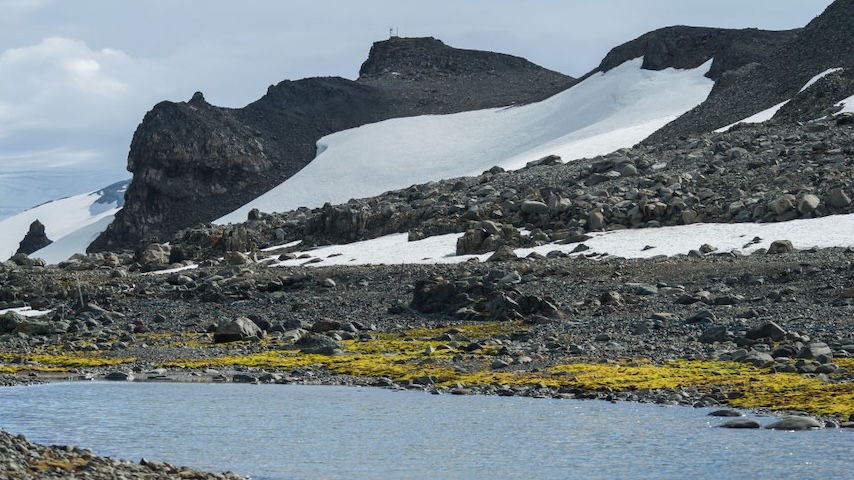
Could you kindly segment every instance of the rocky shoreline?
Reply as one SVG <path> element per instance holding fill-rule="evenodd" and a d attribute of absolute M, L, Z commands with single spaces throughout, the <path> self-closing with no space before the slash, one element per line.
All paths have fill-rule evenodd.
<path fill-rule="evenodd" d="M 136 252 L 78 255 L 54 267 L 22 254 L 0 265 L 0 310 L 35 309 L 46 314 L 28 317 L 9 310 L 0 317 L 0 383 L 7 385 L 62 379 L 89 379 L 359 385 L 461 395 L 472 394 L 628 401 L 744 409 L 803 418 L 801 426 L 848 426 L 854 403 L 853 248 L 796 250 L 787 238 L 745 239 L 745 249 L 760 241 L 771 245 L 752 254 L 717 250 L 713 239 L 681 255 L 634 260 L 587 252 L 583 246 L 589 232 L 705 222 L 778 222 L 853 212 L 854 196 L 851 118 L 839 115 L 801 125 L 762 124 L 739 127 L 731 132 L 680 139 L 671 145 L 641 146 L 584 162 L 565 163 L 551 156 L 518 171 L 491 170 L 480 176 L 427 183 L 342 205 L 272 214 L 254 212 L 244 225 L 198 227 L 181 232 L 168 244 L 142 244 Z M 324 257 L 307 255 L 300 266 L 275 266 L 296 256 L 289 247 L 269 248 L 299 239 L 306 245 L 353 241 L 406 231 L 411 239 L 458 232 L 457 254 L 490 253 L 489 260 L 437 265 L 324 266 Z M 514 248 L 551 243 L 577 244 L 572 254 L 557 251 L 518 258 Z"/>

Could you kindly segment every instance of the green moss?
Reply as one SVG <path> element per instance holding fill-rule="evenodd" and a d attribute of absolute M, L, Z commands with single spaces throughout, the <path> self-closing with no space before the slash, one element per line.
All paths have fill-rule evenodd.
<path fill-rule="evenodd" d="M 492 371 L 490 358 L 500 347 L 490 346 L 475 352 L 465 352 L 468 372 L 456 370 L 450 357 L 462 352 L 444 349 L 425 354 L 429 346 L 436 350 L 445 343 L 432 340 L 452 327 L 445 327 L 413 329 L 395 333 L 378 333 L 369 341 L 343 341 L 347 353 L 333 356 L 303 354 L 299 351 L 274 349 L 256 354 L 180 359 L 164 363 L 162 367 L 201 368 L 218 368 L 230 366 L 244 366 L 275 370 L 283 370 L 307 366 L 323 367 L 340 374 L 368 377 L 386 377 L 396 380 L 408 380 L 427 375 L 434 376 L 439 385 L 463 384 L 468 385 L 543 385 L 554 388 L 572 387 L 593 391 L 619 391 L 697 388 L 704 392 L 718 387 L 729 393 L 731 405 L 737 407 L 764 407 L 777 410 L 801 410 L 816 414 L 848 414 L 854 411 L 854 383 L 833 384 L 795 374 L 771 374 L 766 370 L 740 363 L 680 360 L 659 365 L 637 360 L 614 363 L 567 363 L 539 372 L 518 372 Z M 476 322 L 453 325 L 461 334 L 473 339 L 491 337 L 512 332 L 523 326 L 517 322 Z M 210 346 L 210 338 L 205 335 L 182 335 L 151 338 L 175 346 Z M 838 359 L 840 365 L 854 370 L 854 359 Z M 278 340 L 263 341 L 261 346 L 276 347 Z"/>

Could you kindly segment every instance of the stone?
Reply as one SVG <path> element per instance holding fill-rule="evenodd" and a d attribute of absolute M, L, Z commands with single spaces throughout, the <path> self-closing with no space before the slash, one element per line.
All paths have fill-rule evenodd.
<path fill-rule="evenodd" d="M 699 342 L 704 343 L 711 344 L 717 342 L 723 342 L 727 340 L 728 334 L 726 326 L 713 326 L 708 328 L 702 333 L 698 339 Z"/>
<path fill-rule="evenodd" d="M 726 417 L 743 417 L 744 413 L 738 410 L 730 409 L 722 409 L 720 410 L 716 410 L 708 414 L 709 416 Z"/>
<path fill-rule="evenodd" d="M 789 416 L 770 424 L 765 427 L 767 429 L 779 430 L 796 431 L 819 429 L 823 428 L 823 424 L 816 419 L 811 417 L 799 416 Z"/>
<path fill-rule="evenodd" d="M 549 208 L 547 204 L 543 202 L 534 200 L 525 200 L 521 203 L 520 208 L 521 212 L 525 214 L 534 215 L 545 214 L 549 213 Z"/>
<path fill-rule="evenodd" d="M 607 225 L 607 223 L 602 212 L 600 211 L 594 211 L 588 214 L 587 223 L 587 227 L 589 231 L 597 231 L 604 230 Z"/>
<path fill-rule="evenodd" d="M 120 371 L 113 371 L 105 374 L 105 380 L 114 381 L 131 381 L 135 378 L 131 373 Z"/>
<path fill-rule="evenodd" d="M 756 429 L 761 428 L 760 422 L 754 419 L 739 418 L 737 419 L 730 420 L 720 425 L 720 428 L 747 429 Z"/>
<path fill-rule="evenodd" d="M 224 343 L 245 340 L 252 338 L 259 338 L 263 336 L 263 332 L 253 321 L 246 317 L 238 317 L 237 319 L 218 328 L 214 334 L 214 343 Z"/>
<path fill-rule="evenodd" d="M 798 202 L 797 210 L 803 215 L 806 215 L 811 213 L 817 209 L 820 205 L 821 201 L 818 196 L 811 194 L 805 194 Z"/>
<path fill-rule="evenodd" d="M 41 317 L 26 317 L 18 323 L 14 330 L 15 333 L 23 333 L 29 335 L 49 335 L 55 332 L 51 323 L 48 319 Z"/>
<path fill-rule="evenodd" d="M 777 240 L 772 242 L 768 249 L 766 253 L 769 254 L 779 254 L 792 253 L 796 251 L 791 241 L 787 240 Z"/>
<path fill-rule="evenodd" d="M 343 350 L 343 346 L 332 338 L 322 334 L 310 333 L 303 336 L 294 343 L 303 353 L 310 354 L 335 355 Z"/>
<path fill-rule="evenodd" d="M 518 258 L 514 250 L 510 247 L 505 245 L 496 250 L 487 260 L 489 262 L 503 262 L 517 260 Z"/>
<path fill-rule="evenodd" d="M 784 329 L 774 322 L 767 322 L 757 328 L 750 330 L 746 333 L 746 337 L 751 339 L 770 338 L 773 340 L 778 342 L 783 340 L 787 333 Z"/>
<path fill-rule="evenodd" d="M 745 363 L 750 363 L 757 367 L 763 367 L 774 363 L 774 358 L 768 353 L 751 350 L 747 355 L 739 359 L 740 362 Z"/>
<path fill-rule="evenodd" d="M 0 334 L 4 334 L 13 332 L 21 322 L 25 321 L 26 317 L 14 311 L 8 311 L 0 316 Z"/>
<path fill-rule="evenodd" d="M 838 208 L 845 208 L 851 204 L 851 200 L 847 194 L 839 187 L 836 187 L 829 190 L 825 200 L 831 207 Z"/>
<path fill-rule="evenodd" d="M 152 271 L 166 269 L 170 263 L 170 253 L 171 247 L 168 245 L 156 243 L 151 243 L 138 253 L 135 260 L 140 264 L 142 271 Z"/>
<path fill-rule="evenodd" d="M 823 356 L 826 358 L 832 358 L 832 351 L 826 343 L 822 342 L 812 342 L 802 347 L 799 352 L 795 356 L 795 358 L 816 359 Z"/>

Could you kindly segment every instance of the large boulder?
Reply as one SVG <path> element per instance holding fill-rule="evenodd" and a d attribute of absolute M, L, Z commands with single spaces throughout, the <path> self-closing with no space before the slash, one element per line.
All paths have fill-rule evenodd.
<path fill-rule="evenodd" d="M 251 319 L 244 317 L 238 317 L 237 319 L 218 328 L 214 334 L 214 343 L 224 343 L 250 339 L 255 338 L 259 338 L 263 336 L 263 332 Z"/>
<path fill-rule="evenodd" d="M 0 316 L 0 334 L 4 334 L 13 332 L 21 322 L 26 321 L 26 317 L 14 311 L 8 311 Z"/>

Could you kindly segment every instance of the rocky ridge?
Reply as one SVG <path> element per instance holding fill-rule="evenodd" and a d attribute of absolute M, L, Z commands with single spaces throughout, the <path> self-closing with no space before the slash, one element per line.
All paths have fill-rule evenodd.
<path fill-rule="evenodd" d="M 837 0 L 786 43 L 781 45 L 765 58 L 736 69 L 721 78 L 705 102 L 649 137 L 646 142 L 653 143 L 675 137 L 717 129 L 764 110 L 796 96 L 800 88 L 814 76 L 832 68 L 848 68 L 854 66 L 854 55 L 850 47 L 850 32 L 854 31 L 854 0 Z M 808 121 L 817 118 L 816 112 L 832 107 L 836 102 L 854 94 L 854 88 L 848 82 L 834 94 L 815 98 L 815 108 L 804 111 L 805 115 L 797 117 L 797 121 Z"/>
<path fill-rule="evenodd" d="M 802 125 L 780 122 L 738 125 L 727 132 L 699 135 L 656 145 L 643 145 L 587 160 L 566 163 L 552 155 L 515 172 L 494 168 L 477 177 L 446 179 L 343 204 L 278 213 L 253 212 L 247 223 L 234 226 L 205 226 L 178 232 L 171 244 L 189 259 L 231 249 L 249 251 L 301 239 L 306 244 L 345 243 L 408 231 L 411 241 L 445 233 L 465 233 L 458 243 L 457 254 L 485 253 L 506 246 L 516 248 L 555 242 L 581 242 L 590 231 L 682 225 L 703 222 L 776 222 L 854 212 L 851 157 L 854 136 L 850 116 L 825 117 Z"/>
<path fill-rule="evenodd" d="M 126 204 L 109 228 L 89 248 L 93 251 L 135 248 L 140 240 L 165 240 L 180 228 L 212 221 L 232 211 L 286 180 L 314 158 L 316 140 L 329 133 L 401 116 L 449 113 L 538 101 L 567 88 L 574 79 L 537 66 L 518 57 L 449 47 L 432 38 L 394 38 L 374 44 L 357 81 L 340 78 L 311 78 L 272 85 L 261 99 L 237 110 L 211 106 L 198 91 L 189 102 L 162 102 L 149 111 L 135 132 L 128 157 L 128 169 L 135 175 L 126 193 Z"/>

